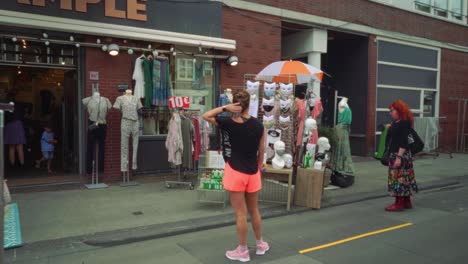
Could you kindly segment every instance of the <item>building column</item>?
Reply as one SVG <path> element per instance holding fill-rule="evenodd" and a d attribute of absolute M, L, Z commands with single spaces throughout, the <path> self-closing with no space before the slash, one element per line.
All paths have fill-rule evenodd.
<path fill-rule="evenodd" d="M 315 67 L 319 69 L 321 69 L 321 57 L 322 53 L 320 52 L 310 52 L 307 57 L 308 57 L 308 64 Z M 315 81 L 313 81 L 308 84 L 308 88 L 312 88 L 314 92 L 317 96 L 320 96 L 320 83 Z"/>

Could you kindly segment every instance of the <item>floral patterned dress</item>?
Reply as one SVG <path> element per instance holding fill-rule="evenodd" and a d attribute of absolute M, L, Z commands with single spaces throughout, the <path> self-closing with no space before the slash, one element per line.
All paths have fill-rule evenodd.
<path fill-rule="evenodd" d="M 416 182 L 413 164 L 413 157 L 411 153 L 407 142 L 408 136 L 410 132 L 411 124 L 409 121 L 401 121 L 397 123 L 394 122 L 388 133 L 388 138 L 390 154 L 388 176 L 388 190 L 391 196 L 396 197 L 408 197 L 418 192 L 418 186 Z M 402 156 L 401 161 L 401 166 L 397 167 L 394 165 L 400 148 L 403 148 L 407 150 Z"/>

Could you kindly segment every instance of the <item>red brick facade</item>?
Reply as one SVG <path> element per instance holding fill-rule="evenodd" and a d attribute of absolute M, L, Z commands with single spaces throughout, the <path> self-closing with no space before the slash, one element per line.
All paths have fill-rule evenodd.
<path fill-rule="evenodd" d="M 236 40 L 237 44 L 237 49 L 235 53 L 240 59 L 238 67 L 232 67 L 222 63 L 221 69 L 220 84 L 223 89 L 233 86 L 243 86 L 244 74 L 253 74 L 257 73 L 270 63 L 281 59 L 281 19 L 277 17 L 242 11 L 242 13 L 250 15 L 245 16 L 226 7 L 223 7 L 223 38 Z M 267 25 L 262 21 L 267 21 L 273 25 Z"/>
<path fill-rule="evenodd" d="M 442 120 L 442 125 L 443 131 L 442 136 L 440 139 L 440 144 L 448 146 L 454 149 L 456 142 L 457 117 L 458 105 L 457 103 L 449 100 L 449 97 L 459 97 L 468 98 L 468 62 L 468 53 L 459 52 L 443 49 L 441 55 L 440 92 L 441 90 L 440 99 L 440 116 L 446 116 L 448 120 Z M 465 130 L 468 133 L 468 112 L 466 115 Z"/>
<path fill-rule="evenodd" d="M 92 92 L 92 83 L 89 79 L 89 71 L 99 71 L 99 87 L 101 95 L 108 98 L 113 105 L 117 97 L 121 95 L 117 89 L 118 84 L 129 84 L 132 88 L 132 78 L 133 68 L 132 66 L 137 55 L 131 56 L 124 54 L 114 57 L 96 48 L 87 48 L 85 52 L 86 91 L 85 97 L 90 96 Z M 121 178 L 120 173 L 120 145 L 121 139 L 120 130 L 121 116 L 119 111 L 112 109 L 107 116 L 108 128 L 105 149 L 105 162 L 104 166 L 105 171 L 103 181 L 116 181 Z"/>
<path fill-rule="evenodd" d="M 314 15 L 334 19 L 341 20 L 357 24 L 369 26 L 374 28 L 403 33 L 414 36 L 467 46 L 468 40 L 468 31 L 466 27 L 448 22 L 392 7 L 366 0 L 293 0 L 246 0 L 248 1 Z"/>

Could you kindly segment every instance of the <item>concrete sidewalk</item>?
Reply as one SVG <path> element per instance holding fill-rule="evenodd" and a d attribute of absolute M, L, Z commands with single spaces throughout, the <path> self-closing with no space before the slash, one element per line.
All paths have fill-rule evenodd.
<path fill-rule="evenodd" d="M 112 186 L 108 189 L 94 190 L 79 189 L 75 190 L 22 193 L 13 193 L 13 200 L 19 205 L 23 238 L 26 245 L 61 239 L 84 241 L 91 245 L 107 246 L 143 240 L 233 224 L 231 208 L 224 209 L 218 204 L 206 204 L 197 202 L 197 192 L 183 189 L 166 189 L 163 183 L 145 183 L 135 187 L 122 188 L 118 186 Z M 357 175 L 355 185 L 346 189 L 327 190 L 322 201 L 325 207 L 373 198 L 386 196 L 386 169 L 377 161 L 371 160 L 356 163 Z M 460 177 L 468 176 L 468 155 L 455 155 L 452 160 L 446 155 L 441 155 L 438 159 L 424 158 L 414 161 L 417 180 L 423 189 L 457 184 Z M 283 206 L 262 203 L 262 211 L 266 218 L 288 214 Z M 303 208 L 295 208 L 293 212 L 308 210 Z"/>

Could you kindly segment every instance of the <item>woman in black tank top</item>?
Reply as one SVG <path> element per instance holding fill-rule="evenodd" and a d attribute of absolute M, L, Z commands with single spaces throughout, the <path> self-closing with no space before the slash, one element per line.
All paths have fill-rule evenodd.
<path fill-rule="evenodd" d="M 216 108 L 205 113 L 202 118 L 215 125 L 222 131 L 225 149 L 224 156 L 226 163 L 223 179 L 223 185 L 226 190 L 229 191 L 231 204 L 235 212 L 237 220 L 237 230 L 239 242 L 239 246 L 234 250 L 226 252 L 226 257 L 232 260 L 249 261 L 250 257 L 247 245 L 247 210 L 250 215 L 257 242 L 257 255 L 264 255 L 269 249 L 269 245 L 262 240 L 262 222 L 258 207 L 258 193 L 261 188 L 261 171 L 265 149 L 265 131 L 262 123 L 255 118 L 249 115 L 250 94 L 244 90 L 234 93 L 233 99 L 233 103 L 225 106 Z M 219 116 L 225 112 L 233 113 L 235 117 Z"/>

